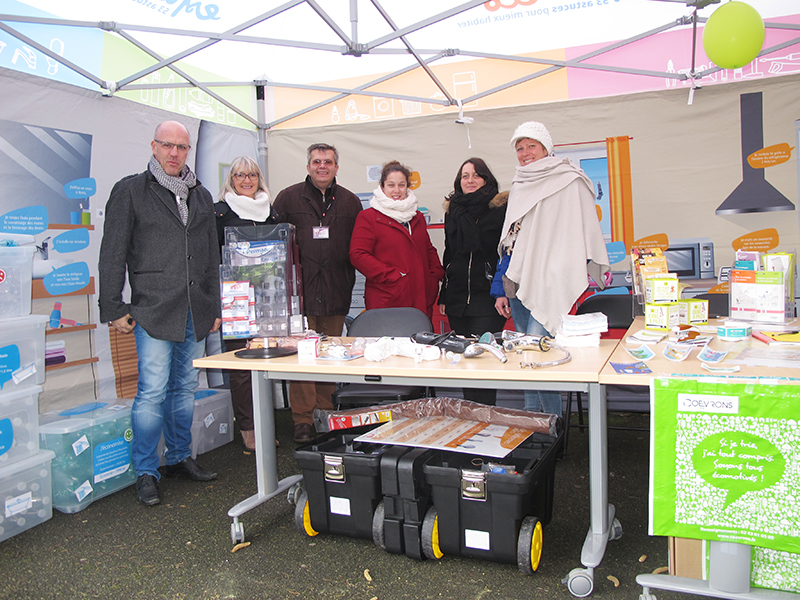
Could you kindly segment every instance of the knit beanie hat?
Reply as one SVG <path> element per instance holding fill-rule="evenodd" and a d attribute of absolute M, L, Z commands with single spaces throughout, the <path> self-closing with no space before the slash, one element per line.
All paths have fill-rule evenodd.
<path fill-rule="evenodd" d="M 516 128 L 510 142 L 513 148 L 520 139 L 529 138 L 537 141 L 541 143 L 547 151 L 548 155 L 552 155 L 554 146 L 552 139 L 547 129 L 541 122 L 530 121 L 521 124 Z"/>

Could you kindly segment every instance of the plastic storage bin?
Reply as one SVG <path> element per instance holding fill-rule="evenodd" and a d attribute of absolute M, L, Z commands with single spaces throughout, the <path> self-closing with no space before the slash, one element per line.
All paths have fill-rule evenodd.
<path fill-rule="evenodd" d="M 200 454 L 208 452 L 232 441 L 233 437 L 233 415 L 230 391 L 225 389 L 216 390 L 205 389 L 195 392 L 195 404 L 193 422 L 191 429 L 192 438 L 191 455 L 194 459 Z M 162 435 L 158 448 L 161 465 L 166 464 L 166 446 Z"/>
<path fill-rule="evenodd" d="M 195 406 L 192 430 L 192 455 L 194 456 L 208 452 L 232 441 L 233 437 L 233 415 L 230 390 L 201 390 L 195 393 Z"/>
<path fill-rule="evenodd" d="M 74 513 L 84 509 L 92 502 L 135 483 L 136 477 L 132 464 L 131 451 L 132 430 L 130 405 L 98 402 L 83 405 L 56 415 L 42 415 L 40 423 L 39 432 L 41 448 L 53 451 L 55 455 L 52 465 L 52 484 L 53 506 L 63 513 Z"/>
<path fill-rule="evenodd" d="M 3 509 L 0 513 L 0 543 L 5 540 L 52 518 L 51 483 L 51 462 L 54 457 L 54 452 L 43 450 L 34 455 L 0 469 L 0 498 L 3 503 Z"/>
<path fill-rule="evenodd" d="M 535 433 L 502 460 L 442 451 L 435 451 L 423 467 L 424 476 L 431 489 L 433 504 L 425 516 L 422 531 L 422 545 L 425 557 L 437 559 L 446 554 L 516 564 L 523 573 L 532 574 L 538 567 L 541 556 L 542 526 L 550 521 L 552 514 L 555 460 L 564 438 L 560 421 L 558 437 Z"/>
<path fill-rule="evenodd" d="M 39 449 L 39 441 L 38 430 L 39 426 L 38 397 L 42 390 L 40 386 L 33 386 L 20 390 L 0 394 L 0 468 L 29 457 L 38 453 Z"/>
<path fill-rule="evenodd" d="M 45 327 L 49 317 L 42 315 L 30 315 L 8 319 L 0 319 L 0 394 L 44 383 L 45 378 Z"/>
<path fill-rule="evenodd" d="M 346 433 L 334 432 L 328 434 L 316 443 L 295 450 L 294 454 L 298 467 L 302 470 L 305 489 L 297 492 L 295 498 L 295 523 L 299 531 L 313 537 L 319 533 L 330 533 L 373 540 L 373 516 L 382 497 L 380 464 L 382 456 L 391 446 L 352 441 L 374 426 L 350 430 Z"/>
<path fill-rule="evenodd" d="M 32 246 L 24 246 L 20 247 L 0 247 L 0 318 L 5 318 L 29 315 L 31 311 L 31 297 L 33 257 L 36 249 Z"/>

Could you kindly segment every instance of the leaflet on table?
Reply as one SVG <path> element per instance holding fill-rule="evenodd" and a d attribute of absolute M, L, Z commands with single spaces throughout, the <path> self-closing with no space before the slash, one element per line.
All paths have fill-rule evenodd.
<path fill-rule="evenodd" d="M 728 351 L 719 351 L 711 349 L 707 344 L 699 353 L 697 358 L 705 363 L 714 364 L 722 362 L 728 354 Z"/>
<path fill-rule="evenodd" d="M 617 374 L 649 374 L 653 372 L 644 362 L 628 363 L 623 363 L 609 362 Z"/>
<path fill-rule="evenodd" d="M 634 343 L 655 344 L 660 342 L 667 337 L 665 332 L 651 331 L 642 329 L 627 337 L 626 342 L 629 343 Z"/>
<path fill-rule="evenodd" d="M 800 368 L 800 347 L 786 346 L 769 346 L 759 345 L 746 347 L 736 355 L 728 359 L 731 363 L 752 366 L 775 367 L 792 368 Z"/>
<path fill-rule="evenodd" d="M 646 361 L 651 359 L 655 356 L 655 352 L 645 344 L 641 344 L 638 348 L 632 348 L 624 347 L 625 351 L 634 359 L 640 361 Z"/>
<path fill-rule="evenodd" d="M 800 345 L 800 331 L 796 330 L 783 332 L 777 331 L 760 331 L 754 331 L 751 336 L 769 345 Z"/>
<path fill-rule="evenodd" d="M 691 352 L 693 346 L 687 345 L 668 344 L 663 351 L 663 356 L 669 360 L 679 362 L 685 360 Z"/>
<path fill-rule="evenodd" d="M 359 437 L 354 441 L 389 444 L 437 449 L 500 458 L 506 456 L 534 432 L 531 430 L 441 416 L 413 418 L 404 417 L 397 418 Z"/>

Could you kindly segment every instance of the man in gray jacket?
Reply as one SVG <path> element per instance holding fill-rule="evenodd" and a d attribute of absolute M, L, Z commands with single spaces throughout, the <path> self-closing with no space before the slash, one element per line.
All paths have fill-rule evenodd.
<path fill-rule="evenodd" d="M 152 154 L 148 167 L 144 172 L 124 178 L 115 185 L 108 200 L 99 263 L 99 295 L 100 319 L 122 334 L 134 333 L 137 348 L 139 377 L 137 394 L 132 409 L 132 458 L 137 477 L 136 498 L 147 506 L 160 503 L 158 443 L 163 432 L 167 449 L 165 475 L 174 477 L 183 476 L 198 481 L 213 480 L 217 475 L 200 467 L 191 456 L 191 429 L 198 376 L 193 360 L 204 355 L 204 337 L 220 327 L 219 254 L 212 197 L 186 165 L 190 142 L 188 130 L 179 122 L 167 121 L 158 126 L 151 144 Z M 126 271 L 130 287 L 130 303 L 123 300 Z"/>

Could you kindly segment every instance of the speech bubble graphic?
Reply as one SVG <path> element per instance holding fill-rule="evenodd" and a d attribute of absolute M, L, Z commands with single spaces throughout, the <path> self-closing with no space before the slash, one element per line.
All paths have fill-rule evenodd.
<path fill-rule="evenodd" d="M 68 230 L 54 238 L 52 242 L 53 249 L 60 253 L 67 253 L 74 252 L 88 248 L 90 241 L 89 232 L 85 227 L 72 230 Z"/>
<path fill-rule="evenodd" d="M 728 491 L 723 507 L 726 508 L 746 493 L 767 488 L 778 482 L 783 476 L 786 464 L 783 455 L 770 441 L 749 433 L 730 431 L 708 436 L 694 448 L 692 459 L 693 465 L 697 472 L 705 481 L 714 486 Z"/>

